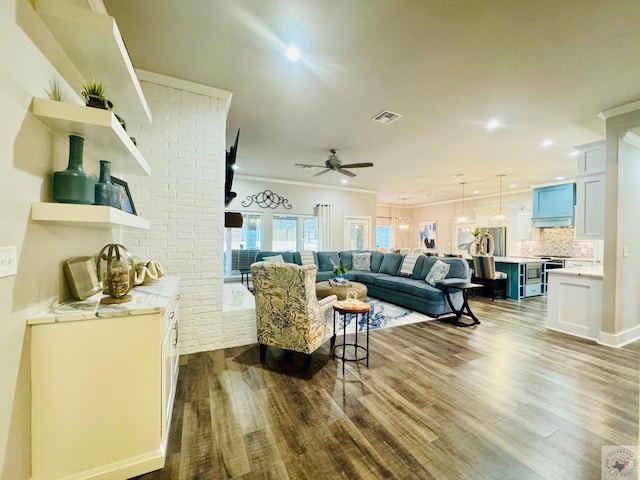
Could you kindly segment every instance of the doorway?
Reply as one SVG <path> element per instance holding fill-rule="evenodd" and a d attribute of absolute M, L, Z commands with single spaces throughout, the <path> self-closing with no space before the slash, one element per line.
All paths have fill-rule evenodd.
<path fill-rule="evenodd" d="M 366 250 L 371 248 L 370 236 L 371 226 L 371 217 L 365 216 L 344 216 L 344 249 L 349 250 Z"/>

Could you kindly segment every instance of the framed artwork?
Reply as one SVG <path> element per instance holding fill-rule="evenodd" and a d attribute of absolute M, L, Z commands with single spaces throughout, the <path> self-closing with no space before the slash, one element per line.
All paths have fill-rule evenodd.
<path fill-rule="evenodd" d="M 119 190 L 117 198 L 117 205 L 114 206 L 130 214 L 137 215 L 137 214 L 129 189 L 127 182 L 124 181 L 115 177 L 111 176 L 111 179 L 113 186 Z"/>
<path fill-rule="evenodd" d="M 419 222 L 419 245 L 424 246 L 428 249 L 437 249 L 437 221 L 425 221 L 423 222 Z"/>

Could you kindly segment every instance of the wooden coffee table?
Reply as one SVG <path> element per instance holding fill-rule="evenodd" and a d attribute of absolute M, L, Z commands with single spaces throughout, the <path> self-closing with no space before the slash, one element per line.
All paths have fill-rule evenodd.
<path fill-rule="evenodd" d="M 333 286 L 327 281 L 326 281 L 316 283 L 316 295 L 318 299 L 321 299 L 331 295 L 336 295 L 339 300 L 345 300 L 349 291 L 356 291 L 358 300 L 365 301 L 367 296 L 367 286 L 361 283 L 351 281 L 349 286 Z"/>

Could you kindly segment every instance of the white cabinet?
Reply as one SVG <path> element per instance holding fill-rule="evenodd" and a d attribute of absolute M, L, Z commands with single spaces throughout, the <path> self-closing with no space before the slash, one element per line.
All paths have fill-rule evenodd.
<path fill-rule="evenodd" d="M 578 146 L 574 148 L 578 150 L 577 175 L 582 175 L 596 173 L 601 173 L 605 171 L 605 140 L 595 142 Z"/>
<path fill-rule="evenodd" d="M 118 305 L 99 305 L 100 293 L 83 301 L 62 305 L 29 320 L 31 327 L 32 439 L 32 479 L 89 478 L 125 479 L 163 467 L 178 370 L 178 277 L 163 277 L 154 284 L 132 289 L 132 301 Z"/>
<path fill-rule="evenodd" d="M 523 241 L 532 240 L 532 228 L 531 224 L 532 212 L 519 212 L 516 217 L 516 230 L 517 240 Z"/>
<path fill-rule="evenodd" d="M 595 265 L 595 261 L 593 260 L 574 260 L 566 259 L 564 267 L 567 268 L 571 268 L 590 267 Z"/>
<path fill-rule="evenodd" d="M 601 141 L 577 147 L 579 152 L 577 169 L 576 184 L 575 238 L 583 240 L 603 239 L 604 235 L 605 167 L 605 142 Z"/>

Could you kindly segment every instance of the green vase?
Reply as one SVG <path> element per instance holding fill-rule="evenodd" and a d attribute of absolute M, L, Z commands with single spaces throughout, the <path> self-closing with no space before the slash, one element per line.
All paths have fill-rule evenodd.
<path fill-rule="evenodd" d="M 83 171 L 82 165 L 83 157 L 83 146 L 84 138 L 76 135 L 69 135 L 70 143 L 68 168 L 63 171 L 55 172 L 53 178 L 53 197 L 55 201 L 63 203 L 84 204 L 93 204 L 95 199 L 95 193 L 94 189 L 95 181 L 93 177 Z"/>
<path fill-rule="evenodd" d="M 110 162 L 106 160 L 100 160 L 100 176 L 99 180 L 95 185 L 95 205 L 111 206 L 112 202 L 113 189 L 113 185 L 111 181 L 110 170 Z"/>

